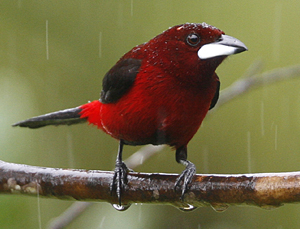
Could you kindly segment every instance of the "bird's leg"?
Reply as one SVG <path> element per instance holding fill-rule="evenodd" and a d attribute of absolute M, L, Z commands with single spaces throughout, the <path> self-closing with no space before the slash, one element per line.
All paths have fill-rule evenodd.
<path fill-rule="evenodd" d="M 123 140 L 120 140 L 119 145 L 118 153 L 116 161 L 114 174 L 112 184 L 111 182 L 110 188 L 111 194 L 115 191 L 118 198 L 119 205 L 121 206 L 121 196 L 122 192 L 125 188 L 127 184 L 128 180 L 127 179 L 127 173 L 128 169 L 126 165 L 122 160 L 122 155 L 123 147 L 124 143 Z"/>
<path fill-rule="evenodd" d="M 188 189 L 188 185 L 191 183 L 192 179 L 196 172 L 196 168 L 194 164 L 191 162 L 187 160 L 187 147 L 185 146 L 179 147 L 181 148 L 176 149 L 176 161 L 181 164 L 185 166 L 187 166 L 186 167 L 177 179 L 175 183 L 174 189 L 176 190 L 180 185 L 181 184 L 178 184 L 182 182 L 181 189 L 181 198 L 182 202 L 184 199 L 184 195 Z"/>

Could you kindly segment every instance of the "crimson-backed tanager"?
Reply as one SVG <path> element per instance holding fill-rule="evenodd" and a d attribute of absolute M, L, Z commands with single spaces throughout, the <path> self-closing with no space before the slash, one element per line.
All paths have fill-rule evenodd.
<path fill-rule="evenodd" d="M 227 56 L 245 51 L 247 47 L 238 39 L 225 35 L 223 31 L 205 23 L 199 24 L 187 23 L 172 27 L 145 43 L 135 47 L 123 56 L 107 73 L 104 77 L 100 99 L 80 106 L 35 117 L 14 124 L 14 126 L 37 128 L 48 125 L 69 125 L 88 121 L 119 141 L 119 148 L 113 180 L 111 186 L 111 191 L 116 193 L 121 206 L 121 195 L 127 184 L 127 175 L 128 169 L 122 160 L 123 145 L 166 144 L 176 149 L 176 161 L 186 167 L 175 183 L 175 189 L 181 187 L 181 196 L 182 200 L 196 170 L 195 165 L 187 159 L 187 145 L 197 131 L 209 109 L 213 108 L 218 101 L 220 85 L 219 79 L 215 71 L 218 66 Z"/>

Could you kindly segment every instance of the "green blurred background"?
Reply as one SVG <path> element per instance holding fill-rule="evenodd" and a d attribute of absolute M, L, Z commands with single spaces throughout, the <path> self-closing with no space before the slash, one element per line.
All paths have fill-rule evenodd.
<path fill-rule="evenodd" d="M 53 167 L 113 170 L 118 142 L 93 127 L 82 125 L 67 127 L 51 127 L 35 130 L 12 128 L 11 124 L 29 117 L 79 105 L 99 98 L 102 78 L 109 69 L 122 55 L 136 45 L 147 41 L 171 26 L 187 22 L 206 22 L 223 30 L 229 35 L 236 37 L 248 45 L 249 51 L 229 58 L 217 70 L 223 89 L 239 78 L 256 59 L 264 61 L 264 71 L 300 63 L 300 28 L 299 21 L 300 1 L 214 1 L 164 1 L 160 0 L 148 1 L 127 0 L 119 1 L 43 1 L 1 0 L 0 5 L 0 132 L 1 160 L 11 162 Z M 254 90 L 223 106 L 205 120 L 200 130 L 189 144 L 189 159 L 196 164 L 198 173 L 241 173 L 295 171 L 300 170 L 300 92 L 299 88 L 300 78 Z M 97 203 L 67 228 L 244 228 L 300 228 L 300 205 L 287 205 L 271 211 L 252 207 L 231 206 L 225 213 L 217 213 L 209 207 L 201 208 L 192 212 L 184 213 L 171 206 L 147 205 L 134 205 L 125 212 L 118 212 L 106 203 Z M 62 213 L 73 202 L 50 199 L 16 196 L 0 196 L 0 220 L 1 228 L 39 228 L 39 223 L 44 229 L 51 219 Z M 167 148 L 134 170 L 145 172 L 165 172 L 180 173 L 184 168 L 175 162 L 174 152 Z M 125 158 L 135 151 L 139 147 L 125 147 Z"/>

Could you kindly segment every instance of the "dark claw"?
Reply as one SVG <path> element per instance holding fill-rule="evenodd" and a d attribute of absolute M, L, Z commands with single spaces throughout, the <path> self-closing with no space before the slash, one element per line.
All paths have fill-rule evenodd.
<path fill-rule="evenodd" d="M 193 177 L 196 173 L 196 168 L 194 164 L 188 161 L 186 161 L 183 163 L 181 164 L 187 163 L 187 165 L 185 169 L 180 175 L 177 179 L 174 186 L 174 190 L 178 189 L 180 188 L 180 184 L 182 181 L 181 190 L 181 200 L 184 201 L 184 195 L 187 191 L 188 190 L 188 186 L 191 182 Z"/>
<path fill-rule="evenodd" d="M 127 179 L 127 173 L 128 169 L 125 163 L 123 162 L 116 164 L 114 173 L 113 180 L 110 186 L 110 191 L 111 195 L 115 192 L 118 198 L 119 205 L 121 206 L 121 195 L 124 189 L 126 188 L 128 180 Z"/>

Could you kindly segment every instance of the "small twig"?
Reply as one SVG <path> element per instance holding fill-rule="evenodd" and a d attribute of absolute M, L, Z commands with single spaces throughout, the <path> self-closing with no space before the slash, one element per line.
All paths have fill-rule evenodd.
<path fill-rule="evenodd" d="M 79 216 L 89 207 L 94 203 L 91 202 L 75 202 L 59 216 L 52 220 L 51 221 L 48 227 L 50 229 L 59 229 L 64 228 L 77 218 Z"/>
<path fill-rule="evenodd" d="M 163 145 L 156 146 L 152 145 L 146 145 L 136 152 L 130 156 L 130 157 L 125 160 L 125 164 L 129 167 L 128 168 L 134 169 L 138 166 L 143 164 L 144 162 L 157 153 L 161 151 L 167 146 Z"/>
<path fill-rule="evenodd" d="M 245 75 L 245 77 L 243 77 L 239 80 L 236 81 L 230 86 L 220 92 L 220 97 L 216 105 L 212 111 L 213 112 L 217 110 L 216 108 L 218 108 L 233 99 L 243 94 L 247 93 L 250 89 L 254 89 L 261 86 L 265 86 L 279 81 L 286 80 L 298 77 L 300 77 L 300 66 L 298 65 L 284 68 L 276 69 L 268 72 L 262 73 L 257 73 L 261 70 L 262 62 L 255 62 L 248 70 Z"/>

